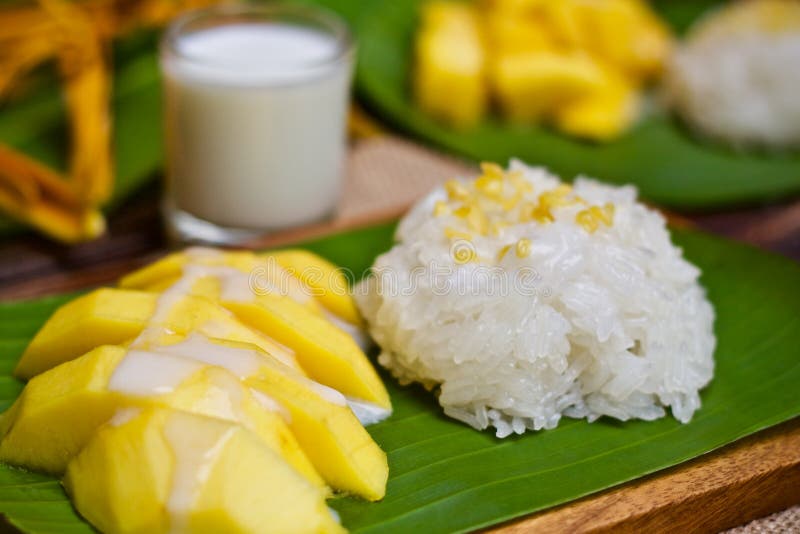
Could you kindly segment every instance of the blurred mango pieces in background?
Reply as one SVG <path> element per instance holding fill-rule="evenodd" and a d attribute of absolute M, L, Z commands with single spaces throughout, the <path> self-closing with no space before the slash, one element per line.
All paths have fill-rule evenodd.
<path fill-rule="evenodd" d="M 421 107 L 429 114 L 456 127 L 466 127 L 476 123 L 485 112 L 488 96 L 485 71 L 486 65 L 486 53 L 477 12 L 473 7 L 465 3 L 437 2 L 428 3 L 423 11 L 416 49 L 417 56 L 414 89 Z"/>
<path fill-rule="evenodd" d="M 475 125 L 493 102 L 505 119 L 515 123 L 547 123 L 568 134 L 598 141 L 612 140 L 629 128 L 639 115 L 639 96 L 643 88 L 659 77 L 672 47 L 671 33 L 644 1 L 636 0 L 479 0 L 473 3 L 435 0 L 422 5 L 420 30 L 417 35 L 414 80 L 415 97 L 424 111 L 453 126 L 463 128 Z"/>

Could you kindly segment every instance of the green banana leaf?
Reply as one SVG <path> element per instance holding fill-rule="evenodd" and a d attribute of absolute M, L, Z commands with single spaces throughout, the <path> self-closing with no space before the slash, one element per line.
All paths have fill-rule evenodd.
<path fill-rule="evenodd" d="M 513 156 L 531 163 L 546 165 L 562 177 L 573 177 L 581 173 L 614 183 L 632 183 L 638 186 L 643 197 L 655 202 L 676 208 L 697 210 L 770 200 L 800 192 L 800 153 L 780 154 L 741 153 L 722 146 L 698 140 L 671 116 L 664 112 L 655 112 L 618 140 L 607 144 L 595 144 L 574 139 L 542 127 L 514 127 L 494 118 L 488 118 L 474 129 L 461 132 L 452 130 L 434 120 L 417 108 L 410 92 L 413 38 L 416 27 L 418 7 L 426 0 L 379 0 L 359 18 L 358 31 L 360 52 L 357 79 L 359 94 L 374 112 L 400 129 L 449 151 L 472 159 L 505 162 Z M 655 4 L 665 18 L 680 32 L 708 6 L 717 2 L 692 2 L 684 0 L 670 0 Z"/>
<path fill-rule="evenodd" d="M 674 230 L 674 239 L 703 271 L 702 280 L 717 311 L 716 377 L 702 393 L 703 406 L 686 426 L 669 417 L 652 422 L 600 420 L 594 423 L 566 419 L 556 429 L 498 440 L 489 432 L 479 432 L 443 416 L 433 395 L 417 387 L 402 387 L 384 374 L 395 410 L 391 418 L 368 429 L 388 454 L 390 469 L 387 495 L 381 503 L 368 503 L 347 497 L 330 501 L 353 532 L 451 532 L 475 529 L 566 502 L 686 461 L 760 430 L 800 415 L 800 266 L 787 259 L 693 231 Z M 75 512 L 56 479 L 0 465 L 0 512 L 24 532 L 49 533 L 91 532 Z M 0 409 L 7 408 L 23 387 L 10 373 L 29 339 L 57 306 L 68 300 L 71 296 L 0 304 Z M 376 255 L 391 247 L 393 224 L 331 236 L 306 246 L 355 273 L 364 273 Z"/>

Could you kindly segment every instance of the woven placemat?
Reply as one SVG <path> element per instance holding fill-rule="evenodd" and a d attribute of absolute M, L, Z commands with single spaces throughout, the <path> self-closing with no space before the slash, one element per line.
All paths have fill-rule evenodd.
<path fill-rule="evenodd" d="M 745 525 L 728 530 L 723 534 L 769 534 L 800 533 L 800 506 L 795 506 L 785 510 L 760 519 L 755 520 Z"/>
<path fill-rule="evenodd" d="M 382 136 L 358 141 L 349 153 L 347 177 L 337 217 L 346 220 L 364 220 L 384 214 L 401 213 L 437 185 L 452 177 L 474 174 L 478 169 L 461 161 L 396 137 Z"/>

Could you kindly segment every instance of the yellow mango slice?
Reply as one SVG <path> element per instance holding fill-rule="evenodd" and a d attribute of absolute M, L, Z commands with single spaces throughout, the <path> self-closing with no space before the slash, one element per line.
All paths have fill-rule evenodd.
<path fill-rule="evenodd" d="M 169 524 L 169 517 L 165 505 L 170 495 L 174 465 L 173 453 L 162 432 L 164 416 L 159 413 L 158 420 L 153 419 L 155 414 L 143 414 L 126 424 L 122 424 L 126 415 L 137 416 L 136 411 L 121 414 L 118 420 L 99 430 L 68 466 L 64 482 L 64 486 L 81 515 L 101 531 L 138 533 L 155 532 Z"/>
<path fill-rule="evenodd" d="M 545 6 L 555 0 L 479 0 L 479 5 L 484 12 L 498 12 L 510 16 L 528 16 L 538 12 Z"/>
<path fill-rule="evenodd" d="M 583 25 L 584 21 L 582 15 L 584 2 L 572 0 L 558 0 L 554 1 L 541 2 L 540 8 L 542 19 L 542 25 L 548 28 L 556 46 L 562 50 L 572 51 L 585 49 L 587 38 Z M 606 0 L 598 0 L 602 2 Z"/>
<path fill-rule="evenodd" d="M 607 86 L 595 92 L 567 104 L 562 107 L 556 112 L 555 123 L 559 130 L 575 136 L 600 141 L 609 141 L 624 133 L 636 120 L 639 115 L 640 101 L 637 89 L 622 79 L 613 79 L 608 82 Z"/>
<path fill-rule="evenodd" d="M 542 53 L 509 54 L 498 57 L 493 65 L 493 79 L 500 107 L 509 120 L 522 123 L 538 121 L 547 116 L 556 108 L 593 92 L 602 86 L 604 79 L 602 70 L 596 63 L 586 56 L 565 54 L 553 52 L 540 52 Z"/>
<path fill-rule="evenodd" d="M 360 347 L 368 348 L 371 343 L 350 293 L 346 277 L 331 263 L 307 251 L 291 250 L 268 254 L 256 255 L 248 251 L 234 252 L 224 252 L 208 248 L 194 247 L 181 252 L 169 255 L 123 278 L 120 282 L 121 287 L 158 292 L 164 292 L 189 271 L 194 279 L 190 289 L 192 294 L 218 300 L 221 293 L 230 293 L 233 288 L 240 298 L 248 299 L 257 294 L 277 293 L 288 296 L 326 319 L 350 335 Z M 244 275 L 241 280 L 235 281 L 234 272 L 240 272 Z"/>
<path fill-rule="evenodd" d="M 327 493 L 328 489 L 326 483 L 305 454 L 283 418 L 290 414 L 276 400 L 259 391 L 244 386 L 239 379 L 228 371 L 218 367 L 205 366 L 173 392 L 146 399 L 157 404 L 189 412 L 218 418 L 238 423 L 252 432 L 266 445 L 285 459 L 288 464 L 313 485 Z M 155 354 L 160 359 L 170 358 L 163 354 Z"/>
<path fill-rule="evenodd" d="M 156 299 L 146 293 L 139 292 L 129 294 L 121 307 L 116 304 L 113 290 L 101 289 L 75 299 L 63 305 L 54 313 L 37 333 L 26 349 L 16 367 L 14 374 L 19 378 L 28 379 L 59 364 L 79 356 L 98 346 L 106 344 L 116 344 L 135 338 L 142 329 L 142 318 L 148 318 L 154 312 Z"/>
<path fill-rule="evenodd" d="M 67 468 L 64 484 L 79 512 L 101 531 L 111 533 L 222 532 L 263 533 L 265 526 L 276 532 L 344 532 L 325 505 L 324 494 L 299 475 L 278 455 L 242 426 L 217 419 L 179 411 L 161 409 L 144 411 L 119 418 L 101 429 Z"/>
<path fill-rule="evenodd" d="M 622 72 L 626 72 L 635 79 L 646 80 L 660 74 L 666 61 L 671 53 L 672 41 L 670 33 L 666 26 L 652 11 L 647 4 L 639 0 L 613 0 L 589 10 L 586 16 L 590 39 L 589 43 L 600 57 L 619 67 Z"/>
<path fill-rule="evenodd" d="M 165 288 L 174 283 L 180 276 L 186 261 L 185 256 L 180 253 L 173 253 L 128 274 L 122 277 L 119 282 L 119 287 L 127 289 L 140 289 L 146 287 L 151 287 L 157 284 L 161 285 L 163 284 Z"/>
<path fill-rule="evenodd" d="M 485 79 L 485 51 L 476 14 L 468 4 L 461 2 L 435 1 L 424 4 L 422 9 L 420 30 L 416 37 L 413 85 L 415 97 L 420 107 L 427 113 L 456 127 L 465 128 L 475 124 L 484 114 L 488 99 Z"/>
<path fill-rule="evenodd" d="M 67 463 L 80 449 L 99 426 L 109 420 L 116 411 L 126 405 L 124 396 L 109 392 L 106 388 L 108 378 L 126 353 L 124 348 L 113 346 L 101 346 L 82 357 L 59 366 L 32 379 L 14 403 L 0 418 L 0 460 L 34 470 L 57 474 L 62 473 Z"/>
<path fill-rule="evenodd" d="M 329 311 L 343 320 L 355 325 L 361 324 L 362 320 L 360 314 L 350 293 L 349 284 L 347 279 L 340 269 L 320 256 L 301 249 L 292 249 L 270 252 L 261 256 L 266 259 L 272 258 L 289 273 L 296 277 L 309 288 L 312 295 Z"/>
<path fill-rule="evenodd" d="M 612 66 L 621 74 L 628 76 L 633 81 L 646 81 L 660 74 L 670 53 L 672 42 L 670 31 L 646 3 L 640 0 L 560 0 L 546 3 L 546 9 L 548 22 L 561 44 L 575 50 L 579 49 Z"/>
<path fill-rule="evenodd" d="M 243 343 L 193 336 L 185 341 L 157 348 L 161 353 L 180 356 L 220 366 L 239 376 L 248 387 L 263 392 L 289 410 L 288 425 L 306 455 L 325 481 L 335 489 L 352 493 L 376 501 L 384 496 L 388 470 L 385 453 L 381 450 L 348 407 L 345 398 L 336 391 L 314 382 L 298 372 L 260 351 L 257 347 Z"/>
<path fill-rule="evenodd" d="M 289 426 L 306 455 L 328 484 L 337 489 L 374 501 L 382 499 L 385 493 L 388 476 L 388 466 L 385 454 L 375 443 L 350 410 L 345 404 L 330 402 L 305 385 L 300 375 L 293 376 L 289 373 L 268 373 L 260 377 L 248 379 L 246 383 L 253 388 L 265 391 L 284 405 L 290 412 Z"/>
<path fill-rule="evenodd" d="M 86 443 L 97 428 L 122 409 L 160 405 L 237 422 L 254 432 L 265 444 L 280 454 L 302 475 L 319 488 L 326 488 L 324 483 L 302 451 L 280 415 L 264 405 L 255 394 L 241 384 L 237 377 L 223 369 L 168 355 L 136 350 L 129 351 L 120 346 L 102 346 L 76 359 L 58 366 L 33 378 L 27 385 L 18 399 L 0 420 L 0 460 L 15 465 L 61 475 L 69 461 Z"/>
<path fill-rule="evenodd" d="M 546 26 L 542 22 L 531 17 L 518 16 L 514 12 L 500 11 L 491 11 L 485 14 L 485 27 L 486 39 L 490 52 L 490 56 L 537 52 L 554 50 L 554 43 Z"/>
<path fill-rule="evenodd" d="M 156 311 L 158 294 L 148 292 L 107 288 L 102 288 L 77 298 L 65 304 L 54 313 L 37 333 L 24 352 L 15 370 L 15 377 L 28 379 L 59 364 L 77 357 L 100 345 L 116 345 L 128 342 L 139 336 Z M 174 332 L 185 334 L 198 330 L 215 337 L 224 337 L 254 344 L 285 361 L 291 361 L 292 355 L 286 349 L 236 322 L 229 313 L 218 305 L 203 298 L 188 296 L 177 301 L 164 325 Z"/>
<path fill-rule="evenodd" d="M 324 319 L 317 316 L 287 297 L 271 295 L 264 295 L 251 302 L 231 301 L 222 300 L 222 305 L 233 313 L 243 323 L 284 345 L 294 350 L 296 360 L 309 377 L 346 395 L 367 401 L 386 409 L 392 408 L 389 396 L 380 378 L 364 353 L 350 336 Z"/>

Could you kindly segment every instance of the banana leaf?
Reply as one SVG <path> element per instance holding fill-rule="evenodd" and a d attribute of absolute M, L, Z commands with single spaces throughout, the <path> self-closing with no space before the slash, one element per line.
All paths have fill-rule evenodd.
<path fill-rule="evenodd" d="M 779 154 L 738 152 L 725 146 L 699 140 L 671 115 L 663 111 L 655 111 L 618 140 L 605 144 L 583 142 L 543 127 L 513 127 L 491 116 L 472 130 L 455 131 L 430 118 L 415 105 L 410 90 L 413 39 L 419 6 L 426 0 L 378 0 L 357 21 L 360 52 L 357 74 L 357 87 L 359 94 L 375 113 L 406 132 L 449 151 L 472 159 L 504 162 L 513 157 L 549 167 L 564 178 L 583 174 L 614 183 L 632 183 L 638 186 L 643 197 L 674 208 L 696 210 L 771 200 L 800 192 L 800 152 Z M 692 2 L 684 0 L 672 0 L 655 3 L 664 18 L 680 32 L 696 17 L 715 2 Z"/>
<path fill-rule="evenodd" d="M 352 532 L 455 532 L 480 528 L 572 500 L 700 456 L 747 435 L 800 415 L 800 357 L 800 266 L 785 258 L 693 231 L 675 230 L 673 236 L 688 258 L 703 270 L 702 280 L 717 311 L 715 327 L 718 340 L 715 379 L 702 393 L 703 406 L 686 426 L 669 417 L 652 422 L 600 420 L 593 423 L 564 419 L 556 429 L 499 440 L 489 432 L 478 432 L 443 415 L 433 394 L 416 387 L 402 387 L 384 374 L 395 410 L 391 419 L 367 428 L 388 454 L 390 473 L 386 498 L 380 503 L 368 503 L 348 497 L 329 501 Z M 24 532 L 49 533 L 92 532 L 74 511 L 57 480 L 0 464 L 0 513 Z M 8 407 L 23 387 L 10 373 L 27 342 L 55 308 L 73 296 L 65 296 L 0 304 L 0 410 Z M 384 225 L 325 238 L 306 246 L 355 273 L 363 273 L 377 255 L 390 247 L 393 225 Z"/>

